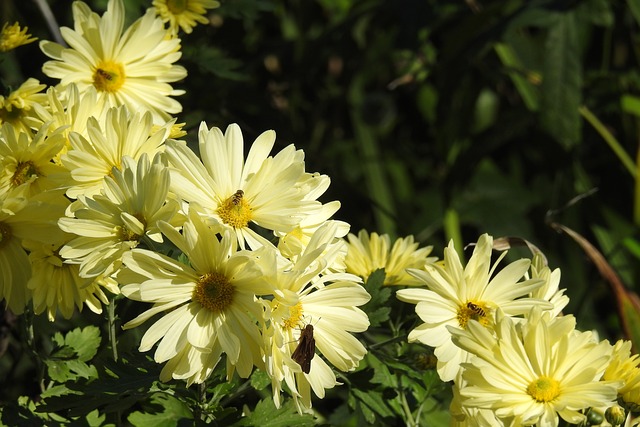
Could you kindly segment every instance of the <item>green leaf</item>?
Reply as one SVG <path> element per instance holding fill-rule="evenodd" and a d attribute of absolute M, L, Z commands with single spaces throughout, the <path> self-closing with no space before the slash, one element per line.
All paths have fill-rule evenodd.
<path fill-rule="evenodd" d="M 386 304 L 390 297 L 391 293 L 391 289 L 384 285 L 385 274 L 384 269 L 379 269 L 370 274 L 364 287 L 371 296 L 371 300 L 361 308 L 368 314 L 371 327 L 376 327 L 389 318 L 390 308 Z"/>
<path fill-rule="evenodd" d="M 632 114 L 636 116 L 640 116 L 640 97 L 635 96 L 626 94 L 621 97 L 621 102 L 622 110 L 627 113 Z"/>
<path fill-rule="evenodd" d="M 549 28 L 545 45 L 546 54 L 543 66 L 541 121 L 544 128 L 562 145 L 566 148 L 570 148 L 579 142 L 581 134 L 581 118 L 578 110 L 581 104 L 582 69 L 580 57 L 580 47 L 578 37 L 578 26 L 576 14 L 572 12 L 558 14 L 553 24 Z"/>
<path fill-rule="evenodd" d="M 632 14 L 635 19 L 637 24 L 640 24 L 640 0 L 627 0 L 627 3 L 630 9 Z"/>
<path fill-rule="evenodd" d="M 98 327 L 94 326 L 88 326 L 84 328 L 77 328 L 69 332 L 65 337 L 65 344 L 73 349 L 76 353 L 78 357 L 78 360 L 85 362 L 91 360 L 96 354 L 101 342 L 100 331 Z"/>
<path fill-rule="evenodd" d="M 374 413 L 383 418 L 388 417 L 393 417 L 394 413 L 389 408 L 386 403 L 381 393 L 369 390 L 352 389 L 352 393 L 363 405 Z"/>
<path fill-rule="evenodd" d="M 163 393 L 155 393 L 149 399 L 152 405 L 147 412 L 135 411 L 126 418 L 134 427 L 145 427 L 149 426 L 160 427 L 176 427 L 179 421 L 185 419 L 193 419 L 193 415 L 187 406 L 179 400 L 170 395 Z M 154 407 L 160 411 L 153 411 Z"/>
<path fill-rule="evenodd" d="M 101 408 L 101 412 L 112 412 L 127 409 L 138 402 L 145 399 L 158 379 L 160 369 L 156 363 L 139 353 L 123 354 L 117 362 L 109 359 L 102 360 L 95 364 L 98 371 L 98 380 L 78 378 L 72 381 L 68 381 L 64 384 L 69 390 L 68 394 L 47 397 L 37 408 L 37 412 L 53 412 L 66 411 L 67 416 L 81 416 L 94 409 Z"/>
<path fill-rule="evenodd" d="M 525 105 L 529 111 L 537 111 L 539 108 L 539 94 L 538 90 L 534 85 L 527 77 L 531 73 L 525 69 L 521 61 L 511 46 L 505 43 L 497 43 L 494 48 L 500 60 L 506 69 L 508 74 Z"/>
<path fill-rule="evenodd" d="M 96 368 L 85 363 L 94 357 L 100 345 L 101 340 L 99 327 L 93 326 L 88 326 L 84 328 L 77 328 L 69 332 L 63 337 L 61 333 L 56 333 L 52 339 L 57 345 L 45 361 L 47 368 L 47 373 L 52 380 L 62 383 L 79 377 L 86 378 L 93 378 L 97 376 Z"/>
<path fill-rule="evenodd" d="M 247 80 L 249 76 L 237 70 L 242 66 L 242 61 L 230 57 L 219 49 L 204 45 L 203 46 L 191 47 L 185 46 L 184 51 L 185 58 L 190 60 L 197 64 L 204 72 L 215 74 L 216 76 L 230 80 L 240 81 Z"/>
<path fill-rule="evenodd" d="M 611 7 L 611 2 L 608 0 L 589 0 L 588 2 L 584 3 L 590 19 L 593 24 L 600 26 L 607 27 L 611 27 L 614 23 L 614 16 Z"/>
<path fill-rule="evenodd" d="M 247 416 L 235 425 L 242 426 L 277 427 L 301 426 L 313 426 L 315 423 L 312 416 L 306 414 L 301 416 L 296 410 L 293 401 L 289 401 L 284 405 L 278 409 L 275 406 L 272 399 L 265 399 L 257 403 L 255 409 Z"/>
<path fill-rule="evenodd" d="M 270 385 L 271 384 L 271 380 L 268 374 L 264 371 L 257 369 L 252 373 L 250 380 L 251 380 L 251 386 L 256 390 L 261 390 Z"/>

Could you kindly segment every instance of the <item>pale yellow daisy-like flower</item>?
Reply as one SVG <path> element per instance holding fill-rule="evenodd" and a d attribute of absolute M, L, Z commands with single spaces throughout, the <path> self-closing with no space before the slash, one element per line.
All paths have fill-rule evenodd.
<path fill-rule="evenodd" d="M 31 132 L 19 132 L 9 123 L 4 123 L 0 129 L 0 189 L 0 193 L 5 193 L 19 189 L 23 192 L 26 197 L 51 189 L 61 187 L 66 180 L 67 174 L 66 169 L 59 165 L 54 164 L 52 160 L 64 146 L 65 140 L 60 128 L 49 133 L 50 124 L 43 125 L 34 136 Z"/>
<path fill-rule="evenodd" d="M 182 111 L 181 103 L 169 97 L 183 94 L 184 90 L 174 90 L 170 84 L 184 78 L 187 74 L 184 68 L 174 64 L 181 56 L 179 39 L 167 39 L 163 23 L 151 10 L 124 30 L 125 10 L 122 0 L 109 0 L 106 11 L 102 17 L 91 11 L 87 5 L 80 1 L 73 2 L 74 30 L 63 26 L 60 33 L 70 47 L 65 47 L 50 41 L 41 41 L 40 46 L 43 52 L 52 59 L 43 65 L 43 71 L 47 76 L 59 79 L 62 86 L 76 83 L 82 95 L 91 86 L 98 91 L 98 102 L 110 107 L 125 105 L 132 111 L 151 111 L 155 123 L 164 123 L 172 115 Z"/>
<path fill-rule="evenodd" d="M 533 298 L 538 298 L 548 301 L 554 305 L 551 311 L 554 316 L 560 315 L 569 302 L 569 297 L 564 294 L 565 289 L 559 289 L 561 275 L 561 271 L 557 268 L 552 271 L 545 263 L 544 258 L 541 254 L 537 253 L 533 257 L 531 265 L 531 272 L 530 277 L 534 279 L 538 278 L 543 280 L 543 285 L 533 291 L 530 295 Z"/>
<path fill-rule="evenodd" d="M 97 91 L 92 87 L 86 90 L 81 96 L 75 84 L 70 84 L 63 90 L 51 86 L 47 91 L 47 101 L 46 105 L 36 104 L 33 106 L 37 115 L 43 122 L 52 124 L 51 128 L 56 129 L 60 129 L 65 139 L 65 143 L 63 147 L 53 160 L 60 165 L 61 163 L 60 157 L 72 147 L 69 139 L 70 132 L 75 132 L 86 138 L 89 137 L 87 130 L 87 125 L 89 117 L 95 117 L 103 126 L 107 110 L 97 102 Z"/>
<path fill-rule="evenodd" d="M 74 217 L 59 218 L 58 224 L 62 230 L 77 236 L 66 243 L 60 250 L 60 255 L 71 263 L 80 264 L 80 276 L 85 277 L 96 277 L 100 275 L 111 275 L 118 270 L 124 253 L 138 246 L 143 239 L 147 238 L 154 242 L 162 242 L 162 236 L 156 224 L 159 220 L 171 222 L 177 213 L 179 206 L 176 200 L 168 199 L 169 183 L 169 170 L 158 156 L 151 165 L 145 153 L 137 162 L 126 155 L 122 160 L 122 170 L 113 168 L 112 175 L 105 177 L 104 187 L 101 194 L 90 197 L 80 195 L 75 203 L 71 206 Z"/>
<path fill-rule="evenodd" d="M 275 131 L 265 131 L 253 142 L 245 161 L 243 137 L 239 127 L 233 124 L 228 127 L 224 135 L 219 128 L 207 129 L 206 124 L 202 123 L 199 130 L 199 147 L 201 160 L 184 144 L 168 140 L 166 146 L 166 153 L 176 173 L 172 175 L 172 190 L 187 202 L 198 204 L 209 221 L 219 222 L 236 233 L 241 247 L 245 248 L 245 242 L 253 249 L 271 243 L 249 226 L 253 224 L 273 232 L 289 233 L 307 216 L 321 210 L 321 204 L 317 201 L 306 198 L 313 188 L 304 169 L 304 153 L 290 144 L 271 158 L 269 154 L 275 142 Z M 321 185 L 323 181 L 318 176 L 316 185 Z"/>
<path fill-rule="evenodd" d="M 7 96 L 0 95 L 0 124 L 7 122 L 13 125 L 19 131 L 30 132 L 31 129 L 40 127 L 42 121 L 35 115 L 34 104 L 45 104 L 47 99 L 46 94 L 40 92 L 46 88 L 46 85 L 40 83 L 37 79 L 29 78 L 19 87 L 13 91 Z"/>
<path fill-rule="evenodd" d="M 197 24 L 207 24 L 209 21 L 205 15 L 208 9 L 218 8 L 220 5 L 219 1 L 209 0 L 153 0 L 153 4 L 155 11 L 165 23 L 169 22 L 169 31 L 171 35 L 175 37 L 180 29 L 189 35 Z"/>
<path fill-rule="evenodd" d="M 466 329 L 450 328 L 455 343 L 473 355 L 465 365 L 462 376 L 466 384 L 460 391 L 462 405 L 493 410 L 498 418 L 512 417 L 512 425 L 558 426 L 559 416 L 568 423 L 577 424 L 585 420 L 584 409 L 609 405 L 614 402 L 620 382 L 600 380 L 611 358 L 612 346 L 606 341 L 596 342 L 591 332 L 580 332 L 575 330 L 575 319 L 571 316 L 555 317 L 549 312 L 544 313 L 537 307 L 532 309 L 525 322 L 516 323 L 513 319 L 497 311 L 495 331 L 491 331 L 476 321 L 469 322 Z"/>
<path fill-rule="evenodd" d="M 283 256 L 290 258 L 294 257 L 302 253 L 308 244 L 316 230 L 332 217 L 340 209 L 340 201 L 332 201 L 321 206 L 319 210 L 304 217 L 294 229 L 287 233 L 278 232 L 274 234 L 279 237 L 278 246 Z M 307 174 L 308 188 L 306 198 L 308 200 L 316 200 L 325 193 L 330 184 L 330 179 L 327 175 L 311 174 Z M 336 237 L 344 237 L 349 231 L 350 225 L 343 221 L 334 221 L 338 227 Z M 341 265 L 340 270 L 344 271 L 345 267 Z"/>
<path fill-rule="evenodd" d="M 70 134 L 71 149 L 61 157 L 63 164 L 70 172 L 73 180 L 66 193 L 70 198 L 76 198 L 80 195 L 92 196 L 99 193 L 103 186 L 104 178 L 112 174 L 113 168 L 122 169 L 122 156 L 128 156 L 137 161 L 144 153 L 151 158 L 164 149 L 164 143 L 169 132 L 170 122 L 151 135 L 151 130 L 153 125 L 151 115 L 147 112 L 143 114 L 137 113 L 130 115 L 125 106 L 117 108 L 112 108 L 107 111 L 104 126 L 94 117 L 89 117 L 87 125 L 88 139 L 75 131 Z"/>
<path fill-rule="evenodd" d="M 60 193 L 44 192 L 35 195 L 27 200 L 20 193 L 18 197 L 13 197 L 12 193 L 2 195 L 0 202 L 0 300 L 4 299 L 9 309 L 16 314 L 21 314 L 31 298 L 31 292 L 28 288 L 27 284 L 32 274 L 32 269 L 27 253 L 21 243 L 26 240 L 45 243 L 62 241 L 62 233 L 57 226 L 57 219 L 63 214 L 68 202 Z"/>
<path fill-rule="evenodd" d="M 27 286 L 33 294 L 33 306 L 35 315 L 46 311 L 49 320 L 54 322 L 57 311 L 66 319 L 70 319 L 77 307 L 80 312 L 85 304 L 93 313 L 102 313 L 102 304 L 109 304 L 105 289 L 112 293 L 119 293 L 119 288 L 115 285 L 106 286 L 101 281 L 94 278 L 81 278 L 79 274 L 79 265 L 64 263 L 64 259 L 59 254 L 60 243 L 48 244 L 32 242 L 28 242 L 24 245 L 29 251 L 29 259 L 32 269 L 32 275 L 28 282 Z"/>
<path fill-rule="evenodd" d="M 615 343 L 613 350 L 613 357 L 604 374 L 603 378 L 606 380 L 622 380 L 623 384 L 618 390 L 619 402 L 625 405 L 628 410 L 636 412 L 640 411 L 640 366 L 640 356 L 636 354 L 631 355 L 631 349 L 632 345 L 631 341 L 620 340 Z"/>
<path fill-rule="evenodd" d="M 189 261 L 188 265 L 149 250 L 135 249 L 125 254 L 123 260 L 127 268 L 118 275 L 118 281 L 123 285 L 122 292 L 127 298 L 155 304 L 154 306 L 126 324 L 125 329 L 136 327 L 157 314 L 167 312 L 144 333 L 139 349 L 147 352 L 159 341 L 154 357 L 159 364 L 168 361 L 161 374 L 161 380 L 186 379 L 188 383 L 204 381 L 220 360 L 222 353 L 226 354 L 228 378 L 237 370 L 240 377 L 247 378 L 251 373 L 254 365 L 261 366 L 261 338 L 257 323 L 262 317 L 262 306 L 255 297 L 265 291 L 264 273 L 253 260 L 253 253 L 237 251 L 237 239 L 229 229 L 214 230 L 207 226 L 196 212 L 191 212 L 180 233 L 168 223 L 160 222 L 159 227 L 165 236 L 179 248 Z"/>
<path fill-rule="evenodd" d="M 415 242 L 413 236 L 408 236 L 404 238 L 398 238 L 394 243 L 392 248 L 390 241 L 390 236 L 386 234 L 380 235 L 374 232 L 370 234 L 365 230 L 361 230 L 356 238 L 352 233 L 348 235 L 349 246 L 347 256 L 345 260 L 348 272 L 355 274 L 366 280 L 370 274 L 379 269 L 384 268 L 385 272 L 385 285 L 418 285 L 422 283 L 419 279 L 407 273 L 406 268 L 423 269 L 426 265 L 437 261 L 436 257 L 428 257 L 432 250 L 432 246 L 418 248 L 419 243 Z"/>
<path fill-rule="evenodd" d="M 335 243 L 338 224 L 327 223 L 316 231 L 305 250 L 294 263 L 273 259 L 269 261 L 280 266 L 264 269 L 275 271 L 273 275 L 267 277 L 275 289 L 273 299 L 263 302 L 267 308 L 268 329 L 264 332 L 265 344 L 265 368 L 272 380 L 273 398 L 277 407 L 281 404 L 280 396 L 283 381 L 291 393 L 300 412 L 307 412 L 311 407 L 311 390 L 320 398 L 325 397 L 325 390 L 338 384 L 335 376 L 325 359 L 339 370 L 348 371 L 355 369 L 367 350 L 351 333 L 364 332 L 369 326 L 368 316 L 358 307 L 370 301 L 370 296 L 362 286 L 360 278 L 348 273 L 319 274 L 327 269 L 331 251 L 328 247 Z M 300 343 L 302 331 L 310 325 L 313 329 L 314 346 L 325 358 L 318 357 L 313 350 L 302 363 L 293 359 L 293 355 Z"/>
<path fill-rule="evenodd" d="M 478 320 L 484 327 L 492 327 L 493 312 L 499 308 L 509 316 L 516 316 L 528 313 L 533 304 L 548 310 L 553 307 L 548 301 L 525 297 L 543 284 L 541 279 L 520 280 L 528 270 L 530 263 L 529 259 L 520 259 L 508 265 L 492 277 L 500 261 L 507 253 L 503 252 L 492 268 L 491 259 L 493 240 L 491 236 L 485 234 L 480 237 L 466 266 L 462 265 L 452 241 L 445 250 L 443 263 L 428 264 L 424 270 L 408 269 L 409 273 L 424 283 L 429 289 L 406 289 L 397 291 L 396 295 L 399 299 L 416 305 L 415 311 L 424 323 L 411 331 L 409 335 L 409 341 L 418 341 L 435 348 L 434 353 L 438 359 L 437 370 L 440 377 L 443 381 L 453 380 L 460 369 L 460 364 L 466 361 L 467 353 L 452 343 L 448 326 L 465 329 L 470 319 Z"/>
<path fill-rule="evenodd" d="M 28 27 L 20 28 L 20 25 L 16 21 L 12 26 L 7 22 L 5 22 L 0 33 L 0 52 L 7 52 L 25 44 L 26 45 L 38 39 L 30 35 L 32 34 L 27 34 L 28 30 Z"/>

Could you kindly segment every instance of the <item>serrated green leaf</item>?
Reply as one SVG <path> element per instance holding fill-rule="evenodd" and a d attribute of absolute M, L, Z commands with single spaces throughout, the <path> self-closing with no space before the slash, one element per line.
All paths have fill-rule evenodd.
<path fill-rule="evenodd" d="M 543 68 L 541 115 L 541 121 L 544 128 L 562 145 L 566 148 L 570 148 L 579 142 L 581 133 L 581 118 L 578 110 L 581 104 L 582 68 L 580 57 L 580 46 L 578 36 L 578 26 L 576 14 L 571 11 L 564 13 L 560 13 L 549 28 L 545 45 L 546 53 Z"/>
<path fill-rule="evenodd" d="M 67 333 L 65 337 L 65 344 L 70 347 L 76 352 L 78 360 L 85 362 L 92 359 L 96 354 L 101 342 L 100 331 L 98 327 L 94 326 L 88 326 L 84 328 L 77 328 Z"/>
<path fill-rule="evenodd" d="M 397 387 L 397 378 L 391 373 L 386 364 L 385 364 L 372 353 L 368 353 L 366 356 L 367 362 L 370 365 L 374 372 L 374 374 L 370 381 L 374 384 L 381 384 L 381 385 L 394 388 Z"/>
<path fill-rule="evenodd" d="M 367 292 L 371 295 L 371 299 L 368 303 L 361 307 L 368 315 L 371 327 L 376 327 L 389 318 L 390 308 L 385 305 L 389 299 L 392 293 L 390 288 L 384 285 L 385 274 L 384 269 L 378 269 L 369 276 L 365 285 Z"/>
<path fill-rule="evenodd" d="M 160 412 L 144 412 L 138 411 L 134 412 L 126 418 L 134 427 L 145 427 L 149 426 L 160 427 L 176 427 L 179 421 L 185 419 L 193 419 L 193 415 L 187 406 L 179 400 L 165 393 L 156 393 L 151 396 L 150 400 L 151 404 L 160 409 Z"/>
<path fill-rule="evenodd" d="M 293 401 L 289 401 L 278 409 L 275 406 L 272 399 L 264 399 L 258 403 L 253 411 L 246 417 L 236 424 L 240 426 L 280 427 L 299 426 L 313 426 L 315 423 L 312 416 L 306 414 L 301 416 L 296 410 Z"/>
<path fill-rule="evenodd" d="M 251 386 L 256 390 L 261 390 L 270 385 L 271 384 L 271 380 L 268 374 L 262 370 L 256 369 L 252 374 L 250 379 L 251 381 Z"/>

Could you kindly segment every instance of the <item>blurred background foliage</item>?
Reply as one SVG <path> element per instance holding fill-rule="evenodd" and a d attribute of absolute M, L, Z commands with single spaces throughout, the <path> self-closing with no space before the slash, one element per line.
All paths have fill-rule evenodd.
<path fill-rule="evenodd" d="M 635 290 L 640 277 L 640 176 L 638 172 L 640 132 L 640 0 L 396 0 L 221 0 L 222 6 L 210 12 L 211 25 L 197 27 L 192 34 L 183 36 L 183 64 L 190 74 L 179 86 L 188 92 L 179 99 L 185 109 L 178 122 L 186 122 L 193 142 L 199 121 L 224 128 L 238 122 L 248 142 L 268 128 L 277 131 L 277 150 L 292 142 L 306 151 L 307 170 L 329 174 L 333 183 L 324 199 L 343 202 L 337 217 L 349 222 L 354 233 L 363 228 L 396 237 L 412 234 L 424 245 L 434 245 L 434 254 L 441 257 L 443 248 L 451 237 L 462 245 L 475 241 L 480 233 L 527 238 L 544 252 L 552 268 L 562 268 L 562 283 L 572 301 L 566 311 L 575 314 L 581 329 L 597 328 L 606 338 L 617 339 L 622 333 L 613 290 L 574 239 L 550 226 L 552 222 L 562 224 L 583 236 L 602 252 L 626 286 Z M 0 66 L 2 82 L 9 89 L 31 76 L 53 85 L 40 71 L 45 58 L 35 42 L 10 54 Z M 3 0 L 0 6 L 0 20 L 24 24 L 40 39 L 53 39 L 34 1 Z M 72 26 L 70 0 L 47 0 L 60 25 Z M 148 0 L 125 0 L 132 21 L 150 4 Z M 100 14 L 107 0 L 87 1 Z M 514 249 L 511 258 L 530 254 Z"/>

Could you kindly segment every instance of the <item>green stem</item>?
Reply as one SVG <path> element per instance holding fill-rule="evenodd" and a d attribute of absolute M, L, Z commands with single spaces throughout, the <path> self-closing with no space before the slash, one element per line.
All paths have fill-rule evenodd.
<path fill-rule="evenodd" d="M 26 340 L 30 353 L 34 361 L 38 375 L 38 382 L 41 394 L 46 390 L 44 383 L 44 366 L 36 345 L 33 321 L 34 319 L 34 314 L 30 306 L 25 308 L 23 316 L 23 323 Z"/>
<path fill-rule="evenodd" d="M 464 251 L 463 242 L 460 223 L 459 216 L 456 210 L 452 208 L 448 208 L 445 213 L 443 220 L 444 229 L 447 240 L 453 240 L 455 249 L 459 256 L 461 261 L 464 260 Z"/>
<path fill-rule="evenodd" d="M 109 339 L 111 346 L 112 350 L 112 354 L 114 361 L 118 360 L 117 340 L 116 333 L 116 315 L 115 317 L 116 295 L 111 300 L 108 306 L 107 313 L 108 311 L 108 329 Z"/>
<path fill-rule="evenodd" d="M 412 427 L 416 427 L 417 425 L 416 421 L 413 416 L 410 408 L 406 399 L 405 393 L 402 389 L 402 377 L 399 375 L 398 379 L 400 386 L 398 391 L 400 398 L 400 402 L 404 412 L 406 425 Z"/>
<path fill-rule="evenodd" d="M 637 174 L 636 166 L 631 158 L 614 136 L 610 133 L 602 122 L 585 106 L 581 106 L 579 109 L 580 114 L 585 118 L 602 137 L 619 159 L 631 175 L 635 178 Z"/>
<path fill-rule="evenodd" d="M 224 407 L 231 402 L 236 398 L 241 395 L 245 393 L 245 392 L 250 386 L 251 382 L 252 381 L 248 380 L 244 382 L 244 383 L 240 385 L 236 391 L 232 394 L 228 396 L 220 402 L 220 406 Z"/>

